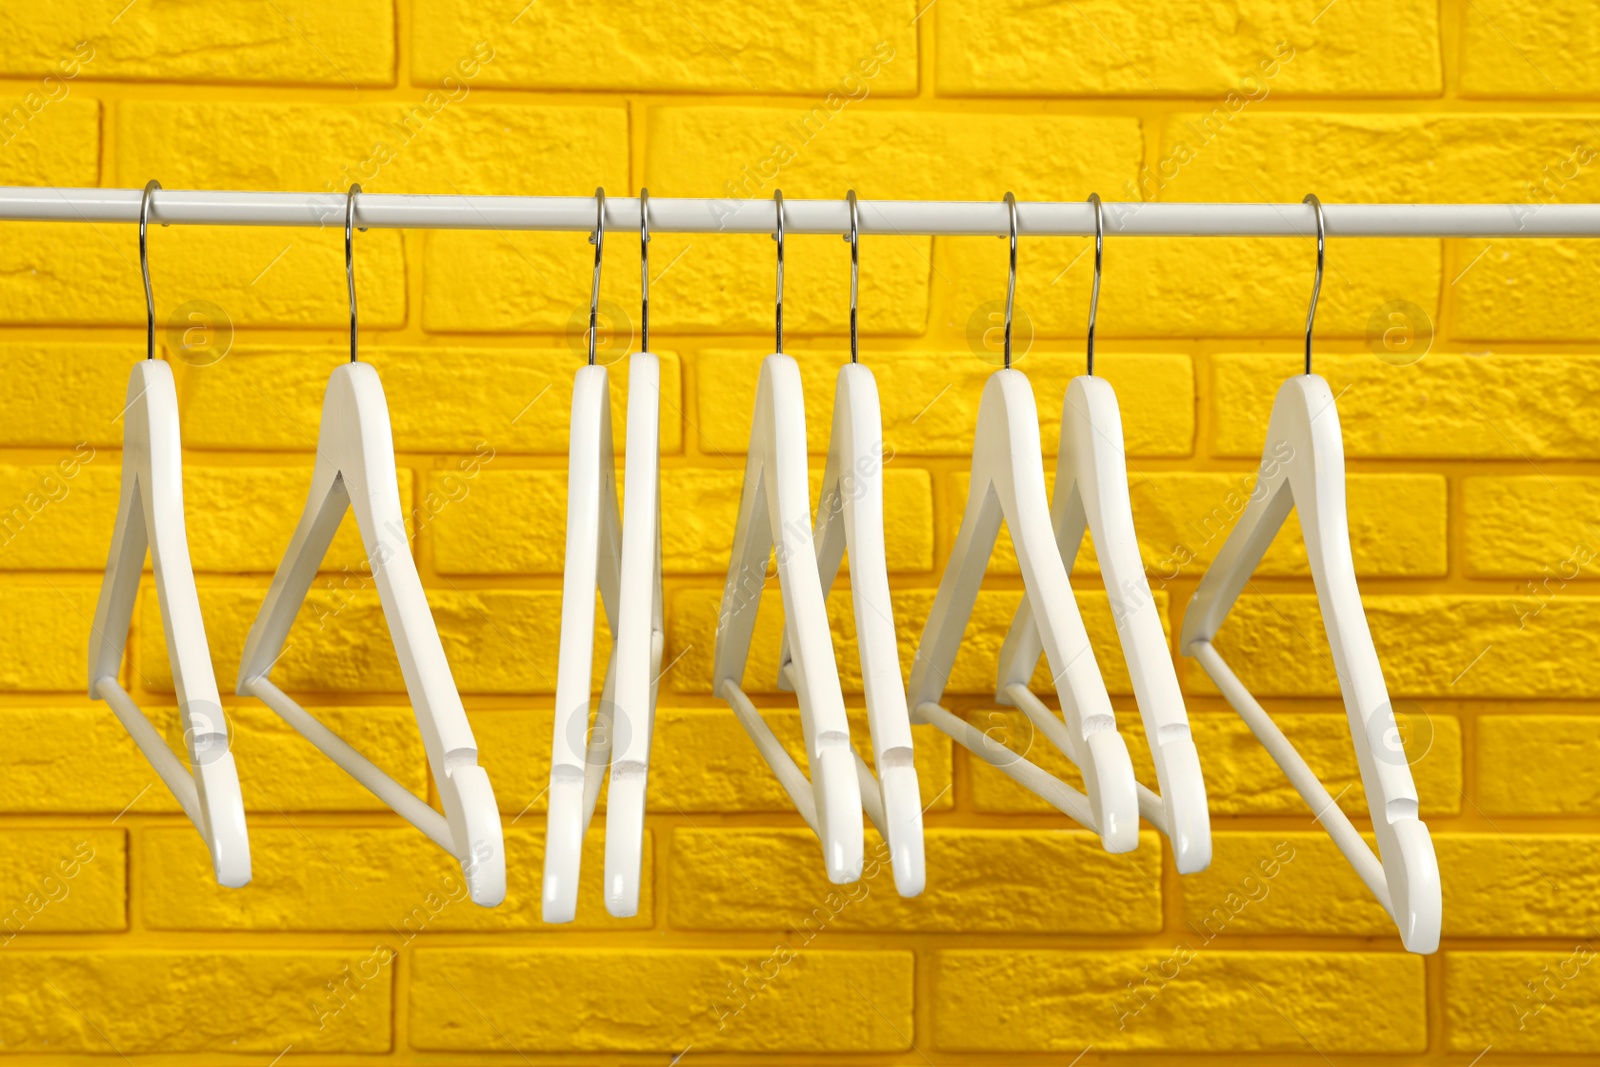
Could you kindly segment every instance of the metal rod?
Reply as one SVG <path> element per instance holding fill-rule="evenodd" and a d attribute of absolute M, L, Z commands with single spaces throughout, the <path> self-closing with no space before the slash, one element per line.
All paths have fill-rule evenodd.
<path fill-rule="evenodd" d="M 1600 204 L 1325 204 L 1327 237 L 1600 237 Z M 553 197 L 363 194 L 356 210 L 360 228 L 535 230 L 592 233 L 596 225 L 593 196 Z M 1314 211 L 1308 204 L 1105 203 L 1105 233 L 1115 236 L 1314 236 Z M 165 225 L 342 226 L 346 193 L 199 191 L 161 189 L 154 194 L 150 219 Z M 996 201 L 862 201 L 858 202 L 861 235 L 977 235 L 1003 237 L 1009 233 L 1006 205 Z M 0 220 L 137 223 L 142 193 L 140 189 L 0 187 Z M 768 199 L 698 199 L 650 197 L 650 224 L 652 232 L 771 234 L 775 228 L 774 204 Z M 1086 202 L 1019 202 L 1018 225 L 1021 236 L 1093 236 L 1094 208 Z M 845 236 L 849 231 L 849 209 L 845 200 L 785 200 L 785 232 Z M 631 230 L 640 217 L 637 197 L 609 197 L 605 207 L 605 224 Z"/>

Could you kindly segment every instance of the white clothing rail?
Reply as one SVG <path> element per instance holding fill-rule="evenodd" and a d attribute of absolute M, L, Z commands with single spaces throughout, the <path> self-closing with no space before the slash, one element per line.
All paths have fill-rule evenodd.
<path fill-rule="evenodd" d="M 1600 237 L 1600 204 L 1341 204 L 1323 205 L 1328 237 Z M 593 231 L 596 213 L 592 197 L 469 196 L 362 193 L 358 195 L 354 217 L 360 228 Z M 1304 203 L 1104 203 L 1105 232 L 1133 236 L 1314 236 L 1314 209 Z M 343 226 L 346 194 L 160 189 L 153 194 L 149 220 L 167 225 Z M 1008 208 L 999 201 L 859 200 L 859 233 L 871 235 L 1008 235 Z M 142 193 L 140 189 L 0 187 L 0 220 L 137 223 Z M 710 233 L 772 233 L 776 214 L 771 199 L 649 198 L 651 232 Z M 1089 202 L 1022 202 L 1018 204 L 1018 233 L 1025 236 L 1092 236 L 1094 213 Z M 785 233 L 845 235 L 850 227 L 846 200 L 784 200 Z M 606 197 L 606 226 L 615 234 L 638 228 L 638 198 Z"/>

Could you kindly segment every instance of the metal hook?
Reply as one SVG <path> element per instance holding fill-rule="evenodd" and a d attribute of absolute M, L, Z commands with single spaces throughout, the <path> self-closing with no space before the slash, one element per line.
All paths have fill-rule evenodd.
<path fill-rule="evenodd" d="M 640 204 L 641 289 L 641 352 L 649 352 L 649 272 L 648 245 L 649 241 L 648 212 L 649 194 L 647 188 L 641 188 L 639 200 Z"/>
<path fill-rule="evenodd" d="M 347 193 L 347 205 L 344 235 L 347 284 L 350 312 L 350 362 L 357 362 L 357 344 L 358 340 L 357 317 L 357 300 L 353 267 L 353 235 L 356 198 L 362 191 L 359 182 L 351 185 Z"/>
<path fill-rule="evenodd" d="M 596 247 L 593 271 L 590 320 L 588 334 L 588 363 L 595 366 L 598 313 L 598 304 L 600 287 L 605 217 L 605 195 L 602 187 L 597 187 L 595 195 L 597 212 L 595 228 L 588 241 Z"/>
<path fill-rule="evenodd" d="M 1091 193 L 1089 199 L 1094 208 L 1095 216 L 1094 269 L 1087 332 L 1086 361 L 1086 374 L 1091 377 L 1094 373 L 1094 347 L 1098 300 L 1100 292 L 1103 254 L 1103 207 L 1101 199 L 1097 193 Z"/>
<path fill-rule="evenodd" d="M 1305 374 L 1310 375 L 1312 371 L 1312 339 L 1313 327 L 1323 276 L 1325 260 L 1325 226 L 1321 201 L 1313 194 L 1307 194 L 1302 202 L 1313 205 L 1317 231 L 1317 254 L 1316 271 L 1312 296 L 1305 327 Z"/>
<path fill-rule="evenodd" d="M 147 304 L 147 359 L 154 360 L 154 314 L 153 297 L 147 258 L 147 231 L 148 219 L 153 200 L 153 192 L 161 187 L 159 182 L 152 178 L 145 187 L 141 202 L 139 221 L 139 246 L 140 264 Z"/>
<path fill-rule="evenodd" d="M 857 198 L 854 190 L 849 190 L 846 195 L 849 214 L 849 231 L 845 238 L 850 243 L 851 249 L 850 326 L 850 346 L 851 360 L 853 364 L 859 362 L 858 335 L 859 242 L 859 218 Z"/>
<path fill-rule="evenodd" d="M 1017 274 L 1018 211 L 1016 201 L 1012 192 L 1008 191 L 1003 198 L 1009 210 L 1009 270 L 1008 287 L 1005 310 L 1004 335 L 1004 366 L 1009 370 L 1012 360 L 1012 337 L 1013 311 Z"/>
<path fill-rule="evenodd" d="M 780 190 L 775 189 L 773 198 L 775 207 L 776 227 L 773 236 L 777 243 L 777 265 L 775 315 L 776 335 L 775 352 L 781 355 L 783 351 L 783 302 L 784 280 L 784 219 L 783 196 Z"/>

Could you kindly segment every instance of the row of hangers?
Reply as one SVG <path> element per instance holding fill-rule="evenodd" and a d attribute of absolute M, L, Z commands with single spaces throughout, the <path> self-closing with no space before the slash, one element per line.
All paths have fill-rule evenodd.
<path fill-rule="evenodd" d="M 820 503 L 811 511 L 803 387 L 797 362 L 783 352 L 784 205 L 774 193 L 777 275 L 775 351 L 761 362 L 741 499 L 715 641 L 713 691 L 727 702 L 819 841 L 829 881 L 850 884 L 863 874 L 863 811 L 887 842 L 897 892 L 915 897 L 926 883 L 921 804 L 910 726 L 928 723 L 1098 836 L 1108 853 L 1134 850 L 1142 817 L 1170 841 L 1180 875 L 1206 869 L 1212 853 L 1202 766 L 1134 531 L 1117 396 L 1094 370 L 1094 340 L 1105 236 L 1098 195 L 1085 372 L 1066 387 L 1054 497 L 1047 492 L 1034 391 L 1010 357 L 1017 264 L 1017 201 L 1007 192 L 1010 225 L 1003 363 L 982 390 L 965 513 L 905 685 L 902 681 L 883 534 L 880 408 L 874 376 L 858 359 L 859 215 L 854 192 L 847 194 L 851 256 L 850 361 L 839 370 Z M 1415 953 L 1436 951 L 1442 918 L 1439 874 L 1358 592 L 1347 528 L 1342 441 L 1333 392 L 1311 369 L 1313 327 L 1326 255 L 1322 206 L 1310 195 L 1317 222 L 1317 268 L 1305 331 L 1305 371 L 1280 387 L 1268 422 L 1268 451 L 1247 506 L 1188 605 L 1178 646 L 1207 673 L 1294 785 Z M 383 537 L 404 527 L 387 405 L 375 368 L 359 362 L 352 243 L 359 186 L 350 187 L 344 223 L 352 357 L 329 377 L 308 502 L 246 642 L 235 692 L 256 697 L 461 864 L 474 902 L 494 907 L 506 893 L 499 813 L 408 546 Z M 570 430 L 567 534 L 542 901 L 545 922 L 570 922 L 576 915 L 582 845 L 609 769 L 603 897 L 611 915 L 637 913 L 651 739 L 664 643 L 659 476 L 659 361 L 649 348 L 649 195 L 640 190 L 642 350 L 631 355 L 623 482 L 631 525 L 618 507 L 608 370 L 594 361 L 606 200 L 597 189 L 588 361 L 575 375 Z M 218 883 L 242 887 L 251 877 L 243 804 L 203 629 L 184 528 L 177 404 L 170 367 L 154 358 L 154 313 L 145 251 L 152 181 L 140 206 L 140 257 L 150 321 L 146 357 L 130 375 L 120 505 L 90 649 L 90 695 L 108 701 L 209 845 Z M 293 622 L 346 510 L 353 508 L 444 812 L 424 803 L 327 728 L 269 680 Z M 1296 508 L 1373 822 L 1376 854 L 1213 645 L 1213 638 L 1291 510 Z M 942 706 L 940 702 L 1002 522 L 1011 533 L 1025 592 L 998 657 L 995 702 L 1016 708 L 1081 771 L 1083 789 L 1074 788 Z M 1155 789 L 1137 781 L 1068 577 L 1087 531 L 1092 536 L 1155 768 Z M 189 753 L 186 769 L 117 681 L 147 544 Z M 769 564 L 774 558 L 785 623 L 777 686 L 797 694 L 809 777 L 781 744 L 741 685 Z M 852 742 L 825 604 L 846 551 L 873 766 Z M 599 702 L 591 700 L 596 588 L 613 641 Z M 1055 714 L 1028 686 L 1043 656 L 1062 711 Z"/>

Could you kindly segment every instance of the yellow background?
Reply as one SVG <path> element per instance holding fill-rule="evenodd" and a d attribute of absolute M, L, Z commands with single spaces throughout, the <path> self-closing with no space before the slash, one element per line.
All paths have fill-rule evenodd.
<path fill-rule="evenodd" d="M 541 925 L 538 896 L 563 542 L 567 408 L 592 254 L 582 234 L 369 231 L 355 239 L 364 350 L 386 383 L 418 563 L 506 823 L 511 893 L 493 912 L 461 900 L 458 868 L 252 700 L 226 697 L 250 820 L 254 883 L 219 890 L 201 843 L 106 706 L 85 699 L 85 649 L 116 502 L 124 381 L 143 350 L 144 311 L 132 225 L 0 225 L 0 829 L 0 1050 L 38 1062 L 542 1062 L 1124 1063 L 1228 1062 L 1245 1052 L 1288 1063 L 1585 1063 L 1600 1051 L 1600 976 L 1590 946 L 1600 898 L 1600 605 L 1587 564 L 1600 540 L 1600 261 L 1591 242 L 1335 238 L 1318 321 L 1318 368 L 1340 396 L 1356 564 L 1445 881 L 1444 944 L 1437 956 L 1413 957 L 1282 777 L 1190 661 L 1178 664 L 1210 789 L 1217 853 L 1209 872 L 1180 880 L 1155 834 L 1120 858 L 925 727 L 916 739 L 927 812 L 928 891 L 901 901 L 881 866 L 846 898 L 824 884 L 817 847 L 707 679 L 758 362 L 770 346 L 773 245 L 765 236 L 659 235 L 652 244 L 653 346 L 663 355 L 663 474 L 668 650 L 653 757 L 646 890 L 638 919 L 610 920 L 598 896 L 598 824 L 577 924 Z M 0 184 L 340 191 L 356 177 L 372 192 L 741 196 L 986 199 L 1259 201 L 1548 203 L 1593 201 L 1600 30 L 1579 0 L 1355 0 L 1182 4 L 650 0 L 598 5 L 559 0 L 58 0 L 0 11 Z M 303 503 L 323 382 L 346 346 L 340 232 L 327 229 L 154 228 L 150 252 L 160 342 L 179 376 L 189 533 L 219 679 L 229 688 L 244 635 Z M 1138 529 L 1170 632 L 1250 483 L 1275 387 L 1298 368 L 1312 241 L 1118 238 L 1107 236 L 1099 368 L 1120 393 Z M 991 238 L 870 237 L 862 241 L 862 352 L 883 394 L 889 547 L 903 650 L 909 657 L 958 524 L 992 302 L 1005 294 L 1005 245 Z M 347 529 L 274 677 L 402 782 L 427 796 L 427 770 L 357 541 Z M 1293 523 L 1223 629 L 1222 649 L 1354 816 L 1366 809 Z M 1081 366 L 1091 260 L 1084 239 L 1023 239 L 1017 301 L 1051 469 L 1063 390 Z M 848 247 L 836 237 L 791 237 L 787 311 L 819 473 L 845 335 Z M 1062 766 L 988 702 L 996 651 L 1021 587 L 1002 557 L 994 566 L 952 680 L 950 704 Z M 123 681 L 179 741 L 157 607 L 146 584 Z M 1076 585 L 1138 767 L 1152 779 L 1096 572 L 1080 562 Z M 625 352 L 637 321 L 637 237 L 613 230 L 607 243 L 608 360 Z M 769 597 L 747 682 L 791 743 L 799 734 L 791 697 L 774 692 L 777 598 Z M 847 596 L 831 603 L 851 707 L 861 706 Z M 448 476 L 485 448 L 492 457 L 462 488 Z"/>

